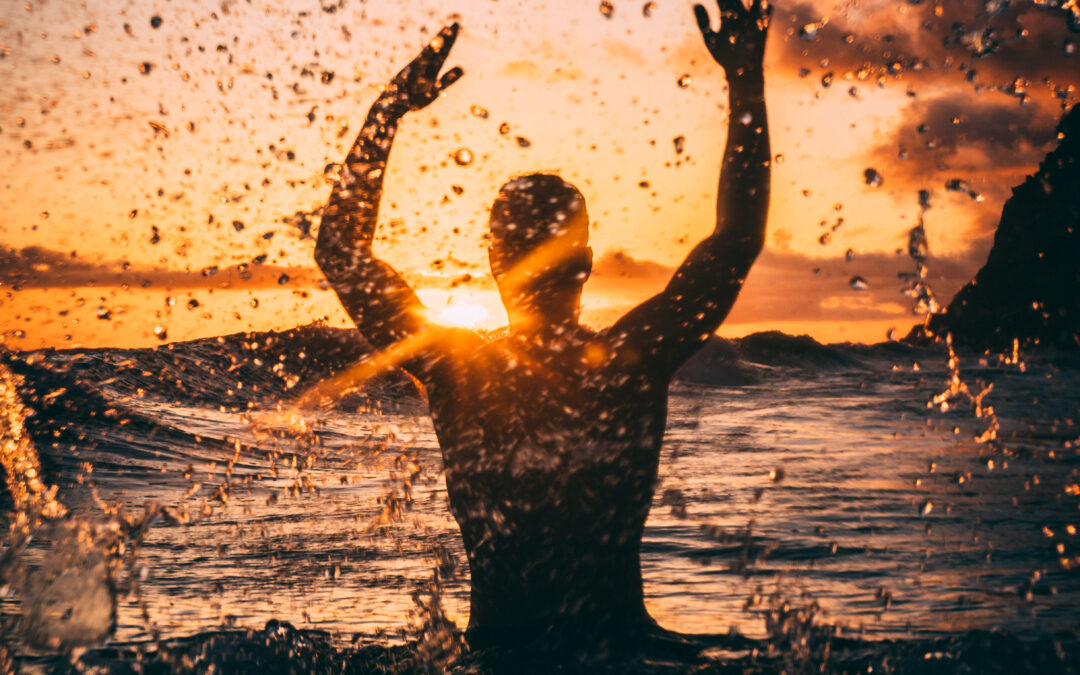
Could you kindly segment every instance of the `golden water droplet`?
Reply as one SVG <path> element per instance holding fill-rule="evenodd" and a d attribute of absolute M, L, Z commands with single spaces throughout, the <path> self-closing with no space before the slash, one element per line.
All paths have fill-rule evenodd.
<path fill-rule="evenodd" d="M 460 166 L 468 166 L 473 162 L 474 156 L 471 150 L 464 148 L 460 148 L 455 152 L 453 157 L 456 164 Z"/>

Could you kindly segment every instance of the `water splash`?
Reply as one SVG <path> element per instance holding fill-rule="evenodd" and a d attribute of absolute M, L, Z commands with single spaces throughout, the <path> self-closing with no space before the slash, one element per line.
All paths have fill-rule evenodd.
<path fill-rule="evenodd" d="M 974 437 L 976 444 L 996 444 L 1000 428 L 1000 423 L 992 406 L 985 404 L 984 400 L 993 389 L 993 384 L 978 383 L 971 387 L 962 376 L 960 361 L 955 351 L 951 334 L 946 333 L 944 337 L 946 352 L 946 388 L 934 395 L 926 402 L 927 407 L 944 413 L 955 407 L 958 402 L 969 406 L 976 419 L 984 421 L 985 425 Z M 900 275 L 907 283 L 903 293 L 914 299 L 913 312 L 923 315 L 922 333 L 928 337 L 935 337 L 930 327 L 932 317 L 942 311 L 927 279 L 928 275 L 927 260 L 929 249 L 925 226 L 925 215 L 930 206 L 930 193 L 922 189 L 919 193 L 920 212 L 917 224 L 909 232 L 908 255 L 915 263 L 915 274 L 907 273 Z M 1023 368 L 1018 356 L 1018 342 L 1014 339 L 1013 354 L 1001 361 L 1007 364 L 1014 363 Z M 927 507 L 923 515 L 930 513 Z"/>
<path fill-rule="evenodd" d="M 33 529 L 37 527 L 45 520 L 53 520 L 63 517 L 68 512 L 57 498 L 58 488 L 54 485 L 47 485 L 42 479 L 42 469 L 39 457 L 26 432 L 25 422 L 28 412 L 19 399 L 18 388 L 22 379 L 0 363 L 0 453 L 0 457 L 5 473 L 7 489 L 14 503 L 15 517 L 9 528 L 9 535 L 20 539 L 29 537 Z"/>

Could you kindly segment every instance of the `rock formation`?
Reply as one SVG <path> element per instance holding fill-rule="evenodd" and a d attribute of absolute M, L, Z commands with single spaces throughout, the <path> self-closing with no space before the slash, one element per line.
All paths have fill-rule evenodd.
<path fill-rule="evenodd" d="M 1010 199 L 1006 202 L 987 262 L 972 280 L 958 292 L 944 313 L 933 316 L 928 327 L 936 335 L 952 334 L 954 343 L 978 350 L 1003 351 L 1011 349 L 1015 337 L 1023 348 L 1037 344 L 1069 349 L 1080 349 L 1080 106 L 1074 105 L 1058 125 L 1058 147 L 1047 155 L 1036 172 L 1014 189 Z"/>

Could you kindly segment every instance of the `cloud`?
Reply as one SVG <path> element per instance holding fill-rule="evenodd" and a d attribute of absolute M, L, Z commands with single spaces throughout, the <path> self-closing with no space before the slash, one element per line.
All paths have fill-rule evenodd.
<path fill-rule="evenodd" d="M 828 71 L 840 78 L 853 77 L 853 84 L 899 79 L 914 83 L 937 80 L 944 74 L 966 79 L 976 88 L 994 88 L 1017 95 L 1050 95 L 1080 82 L 1080 54 L 1068 55 L 1065 45 L 1078 43 L 1076 10 L 1065 7 L 1065 0 L 1050 0 L 1039 4 L 986 0 L 956 0 L 946 3 L 917 2 L 864 4 L 839 13 L 823 12 L 811 3 L 797 2 L 775 9 L 771 61 L 781 65 L 781 71 L 796 72 L 803 67 L 812 72 L 815 84 Z"/>
<path fill-rule="evenodd" d="M 816 258 L 793 252 L 781 252 L 765 249 L 757 260 L 737 303 L 727 320 L 727 324 L 799 321 L 857 321 L 894 319 L 899 322 L 913 318 L 910 299 L 901 293 L 906 284 L 899 275 L 914 271 L 914 264 L 907 256 L 890 253 L 856 253 L 850 262 L 843 257 Z M 661 291 L 675 269 L 652 261 L 635 259 L 624 253 L 608 253 L 598 259 L 587 290 L 592 312 L 600 322 L 610 321 L 650 295 Z M 970 279 L 985 261 L 985 254 L 973 250 L 963 255 L 928 258 L 929 283 L 943 305 Z M 858 275 L 868 285 L 865 290 L 852 289 L 850 281 Z"/>
<path fill-rule="evenodd" d="M 796 253 L 765 250 L 754 265 L 740 298 L 728 319 L 728 323 L 758 323 L 772 321 L 857 321 L 894 318 L 900 320 L 911 317 L 912 302 L 901 293 L 905 285 L 899 275 L 914 272 L 914 264 L 907 256 L 880 252 L 856 254 L 850 262 L 841 256 L 834 258 L 814 258 Z M 930 257 L 927 262 L 930 284 L 941 303 L 946 304 L 961 286 L 969 281 L 985 260 L 984 256 L 973 251 L 963 255 L 951 257 Z M 851 282 L 857 276 L 867 284 L 865 290 L 852 289 Z"/>
<path fill-rule="evenodd" d="M 915 189 L 931 187 L 936 183 L 942 188 L 946 180 L 960 178 L 971 184 L 979 183 L 1001 192 L 1040 161 L 1055 140 L 1057 118 L 1036 103 L 1022 106 L 1000 102 L 988 103 L 969 96 L 941 96 L 929 99 L 913 99 L 902 112 L 903 123 L 892 131 L 889 137 L 869 153 L 868 162 L 882 171 L 889 188 Z"/>
<path fill-rule="evenodd" d="M 123 286 L 149 288 L 266 288 L 279 286 L 314 286 L 322 277 L 316 270 L 309 268 L 284 267 L 255 261 L 223 267 L 210 267 L 195 271 L 175 270 L 157 268 L 141 269 L 132 267 L 128 263 L 112 261 L 92 262 L 80 258 L 73 252 L 68 254 L 38 246 L 31 246 L 20 249 L 0 248 L 0 285 L 16 289 L 27 288 L 58 288 L 92 286 L 105 287 Z"/>
<path fill-rule="evenodd" d="M 591 278 L 595 283 L 616 285 L 628 281 L 646 282 L 665 281 L 670 278 L 674 270 L 670 267 L 648 260 L 639 260 L 622 251 L 612 251 L 597 257 L 594 261 Z"/>

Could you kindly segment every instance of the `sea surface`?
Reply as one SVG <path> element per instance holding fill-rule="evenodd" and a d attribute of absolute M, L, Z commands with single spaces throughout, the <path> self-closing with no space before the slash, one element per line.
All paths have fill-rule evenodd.
<path fill-rule="evenodd" d="M 700 655 L 641 659 L 639 672 L 737 671 L 954 672 L 1075 672 L 1080 654 L 1080 357 L 1053 352 L 983 355 L 959 353 L 951 366 L 945 345 L 825 345 L 778 334 L 761 334 L 734 341 L 714 340 L 671 387 L 670 412 L 656 495 L 641 549 L 647 608 L 663 627 L 683 635 L 714 635 Z M 302 329 L 276 336 L 250 335 L 151 349 L 5 354 L 4 367 L 17 392 L 25 429 L 5 429 L 34 443 L 45 476 L 69 515 L 43 523 L 29 543 L 7 542 L 3 604 L 4 640 L 13 663 L 37 672 L 86 663 L 117 672 L 172 649 L 199 655 L 170 668 L 203 670 L 247 639 L 265 645 L 280 635 L 345 661 L 361 649 L 414 654 L 436 625 L 464 627 L 468 620 L 468 569 L 455 523 L 449 514 L 437 443 L 423 402 L 400 377 L 386 375 L 359 392 L 345 387 L 339 376 L 364 348 L 325 328 L 317 340 Z M 60 579 L 75 537 L 78 559 L 106 561 L 83 577 Z M 314 669 L 293 644 L 276 667 L 296 658 L 296 672 Z M 81 629 L 50 633 L 48 611 L 55 621 L 86 621 Z M 450 669 L 459 656 L 442 654 L 428 670 Z"/>

